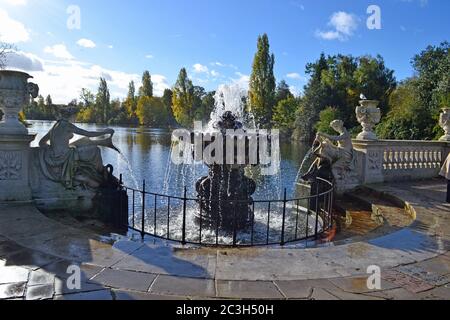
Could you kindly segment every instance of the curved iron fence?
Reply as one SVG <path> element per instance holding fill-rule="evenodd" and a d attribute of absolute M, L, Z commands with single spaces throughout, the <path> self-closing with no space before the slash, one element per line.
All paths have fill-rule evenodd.
<path fill-rule="evenodd" d="M 127 193 L 129 201 L 128 205 L 129 215 L 128 228 L 140 233 L 141 237 L 149 236 L 182 243 L 206 246 L 229 246 L 236 247 L 274 245 L 279 245 L 311 239 L 318 239 L 333 227 L 333 195 L 334 187 L 332 183 L 319 177 L 316 182 L 311 185 L 310 195 L 292 199 L 288 198 L 285 189 L 283 199 L 269 200 L 222 200 L 216 199 L 208 200 L 202 199 L 203 202 L 229 201 L 231 205 L 246 203 L 251 207 L 253 213 L 247 228 L 243 230 L 234 229 L 230 231 L 224 231 L 220 229 L 218 221 L 206 225 L 199 198 L 187 197 L 187 190 L 185 187 L 183 196 L 172 196 L 147 191 L 144 179 L 141 190 L 125 186 L 122 187 Z"/>

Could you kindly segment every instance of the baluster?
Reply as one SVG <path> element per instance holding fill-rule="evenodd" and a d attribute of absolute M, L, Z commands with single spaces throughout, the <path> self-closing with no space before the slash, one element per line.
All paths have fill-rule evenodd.
<path fill-rule="evenodd" d="M 404 170 L 405 168 L 405 159 L 404 154 L 405 156 L 405 152 L 402 148 L 400 151 L 399 149 L 399 169 Z"/>

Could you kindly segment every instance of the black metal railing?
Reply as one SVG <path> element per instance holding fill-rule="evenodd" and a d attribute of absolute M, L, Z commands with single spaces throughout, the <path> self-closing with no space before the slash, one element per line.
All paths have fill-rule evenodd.
<path fill-rule="evenodd" d="M 128 196 L 129 219 L 128 228 L 140 233 L 141 237 L 149 236 L 182 243 L 209 246 L 231 246 L 235 247 L 246 246 L 281 245 L 305 240 L 322 238 L 324 234 L 331 230 L 333 226 L 333 199 L 334 187 L 332 183 L 319 177 L 316 182 L 311 185 L 309 195 L 292 199 L 288 198 L 286 188 L 282 199 L 270 200 L 229 200 L 192 198 L 187 196 L 187 188 L 185 187 L 182 196 L 166 195 L 147 191 L 145 179 L 142 184 L 142 189 L 123 186 Z M 236 228 L 236 221 L 237 213 L 234 209 L 234 229 L 223 231 L 218 220 L 206 222 L 207 218 L 203 211 L 201 202 L 208 204 L 227 201 L 236 208 L 246 203 L 252 213 L 248 220 L 248 227 L 243 230 Z"/>

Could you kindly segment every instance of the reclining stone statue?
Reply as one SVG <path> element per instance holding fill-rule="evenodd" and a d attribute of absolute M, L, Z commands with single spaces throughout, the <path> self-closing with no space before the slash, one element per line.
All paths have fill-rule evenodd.
<path fill-rule="evenodd" d="M 32 150 L 31 185 L 34 197 L 44 199 L 50 197 L 61 199 L 83 195 L 89 197 L 93 197 L 98 189 L 111 181 L 111 172 L 104 166 L 99 146 L 106 146 L 118 151 L 111 142 L 115 130 L 109 129 L 101 131 L 88 131 L 75 126 L 66 119 L 62 118 L 56 122 L 52 128 L 39 142 L 39 147 Z M 85 137 L 72 143 L 70 142 L 75 134 Z"/>
<path fill-rule="evenodd" d="M 354 172 L 356 158 L 354 152 L 351 136 L 345 127 L 343 121 L 339 120 L 335 120 L 330 123 L 330 127 L 340 134 L 335 136 L 320 132 L 317 135 L 313 145 L 313 152 L 316 158 L 309 170 L 302 178 L 305 181 L 313 181 L 316 177 L 331 178 L 337 183 L 347 180 Z M 327 172 L 332 174 L 327 174 Z"/>

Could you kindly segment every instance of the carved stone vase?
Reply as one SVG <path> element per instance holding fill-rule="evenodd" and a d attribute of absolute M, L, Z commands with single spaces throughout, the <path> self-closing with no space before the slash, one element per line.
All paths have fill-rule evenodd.
<path fill-rule="evenodd" d="M 378 140 L 378 139 L 374 131 L 375 126 L 380 122 L 381 118 L 381 110 L 377 107 L 380 101 L 372 100 L 360 100 L 360 106 L 356 107 L 356 113 L 357 119 L 363 128 L 363 130 L 357 137 L 358 140 Z"/>
<path fill-rule="evenodd" d="M 0 108 L 3 112 L 3 120 L 0 124 L 0 134 L 28 134 L 28 130 L 26 128 L 19 120 L 19 113 L 22 109 L 30 100 L 30 94 L 33 98 L 37 97 L 39 87 L 35 84 L 27 82 L 29 78 L 33 78 L 29 74 L 17 71 L 10 71 L 6 70 L 4 71 L 0 71 Z"/>

